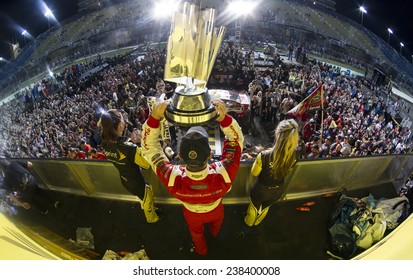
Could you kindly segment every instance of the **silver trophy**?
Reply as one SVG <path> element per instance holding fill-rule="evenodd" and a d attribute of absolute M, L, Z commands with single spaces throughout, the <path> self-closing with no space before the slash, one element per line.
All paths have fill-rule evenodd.
<path fill-rule="evenodd" d="M 168 121 L 182 125 L 190 126 L 206 124 L 217 117 L 214 107 L 210 104 L 211 98 L 206 87 L 209 76 L 211 72 L 221 44 L 225 30 L 224 27 L 214 28 L 215 10 L 210 8 L 200 11 L 199 5 L 191 4 L 185 2 L 181 7 L 180 11 L 175 12 L 168 41 L 164 80 L 176 83 L 177 85 L 171 104 L 167 107 L 165 116 Z"/>

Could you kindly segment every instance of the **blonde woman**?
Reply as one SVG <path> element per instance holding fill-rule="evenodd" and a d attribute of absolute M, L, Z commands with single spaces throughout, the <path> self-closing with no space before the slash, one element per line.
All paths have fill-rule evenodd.
<path fill-rule="evenodd" d="M 259 154 L 253 164 L 251 172 L 254 177 L 257 177 L 250 191 L 250 202 L 244 222 L 249 226 L 255 226 L 262 222 L 268 212 L 270 206 L 280 198 L 284 190 L 284 180 L 291 170 L 297 161 L 297 158 L 295 150 L 298 143 L 298 125 L 296 121 L 292 119 L 280 121 L 275 131 L 275 142 L 273 147 L 264 151 Z"/>

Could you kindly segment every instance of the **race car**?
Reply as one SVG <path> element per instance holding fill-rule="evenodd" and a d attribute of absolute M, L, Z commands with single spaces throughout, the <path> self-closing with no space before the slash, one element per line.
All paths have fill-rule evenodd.
<path fill-rule="evenodd" d="M 210 94 L 211 98 L 218 98 L 224 101 L 228 109 L 228 113 L 234 117 L 239 119 L 244 118 L 248 116 L 250 111 L 250 98 L 247 94 L 242 91 L 229 90 L 215 89 L 208 89 L 208 93 Z"/>

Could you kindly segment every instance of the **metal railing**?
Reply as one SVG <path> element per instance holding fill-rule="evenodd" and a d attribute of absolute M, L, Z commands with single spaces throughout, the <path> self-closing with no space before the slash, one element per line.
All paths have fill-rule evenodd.
<path fill-rule="evenodd" d="M 384 156 L 354 157 L 335 159 L 304 160 L 300 161 L 286 179 L 286 188 L 280 200 L 292 200 L 338 192 L 344 189 L 350 190 L 393 185 L 396 191 L 402 187 L 413 171 L 413 155 L 382 155 Z M 35 176 L 44 187 L 52 190 L 85 196 L 130 201 L 134 201 L 137 199 L 123 187 L 119 178 L 119 173 L 111 163 L 106 161 L 38 159 L 31 159 Z M 254 180 L 250 173 L 252 162 L 242 162 L 238 173 L 231 190 L 224 198 L 224 204 L 243 204 L 249 202 L 249 190 Z M 171 196 L 151 169 L 143 171 L 146 181 L 153 186 L 155 198 L 158 203 L 179 204 L 178 200 Z"/>

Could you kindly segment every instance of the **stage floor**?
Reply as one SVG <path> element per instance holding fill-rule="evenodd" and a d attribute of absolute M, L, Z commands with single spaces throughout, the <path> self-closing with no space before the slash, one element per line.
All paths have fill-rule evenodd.
<path fill-rule="evenodd" d="M 46 216 L 34 211 L 27 211 L 21 210 L 14 219 L 21 221 L 28 226 L 35 226 L 42 225 L 66 239 L 76 240 L 76 228 L 90 228 L 94 238 L 94 250 L 103 257 L 106 250 L 136 252 L 144 248 L 150 259 L 163 260 L 209 259 L 218 260 L 323 260 L 332 258 L 327 254 L 327 225 L 330 212 L 338 198 L 339 194 L 329 198 L 317 197 L 279 203 L 272 206 L 265 220 L 258 226 L 251 228 L 245 225 L 243 219 L 247 208 L 247 204 L 237 205 L 225 205 L 225 216 L 221 231 L 217 238 L 212 238 L 206 227 L 206 236 L 210 251 L 206 257 L 200 257 L 195 253 L 191 251 L 191 238 L 184 219 L 181 206 L 173 205 L 159 204 L 163 218 L 156 224 L 146 224 L 143 212 L 137 203 L 77 196 L 63 193 L 54 193 L 62 203 L 61 207 L 52 210 Z M 378 189 L 366 189 L 348 194 L 357 197 L 367 196 L 370 192 L 376 197 L 393 197 L 397 195 L 393 188 L 389 186 Z M 310 212 L 299 212 L 295 208 L 308 201 L 316 201 Z"/>

